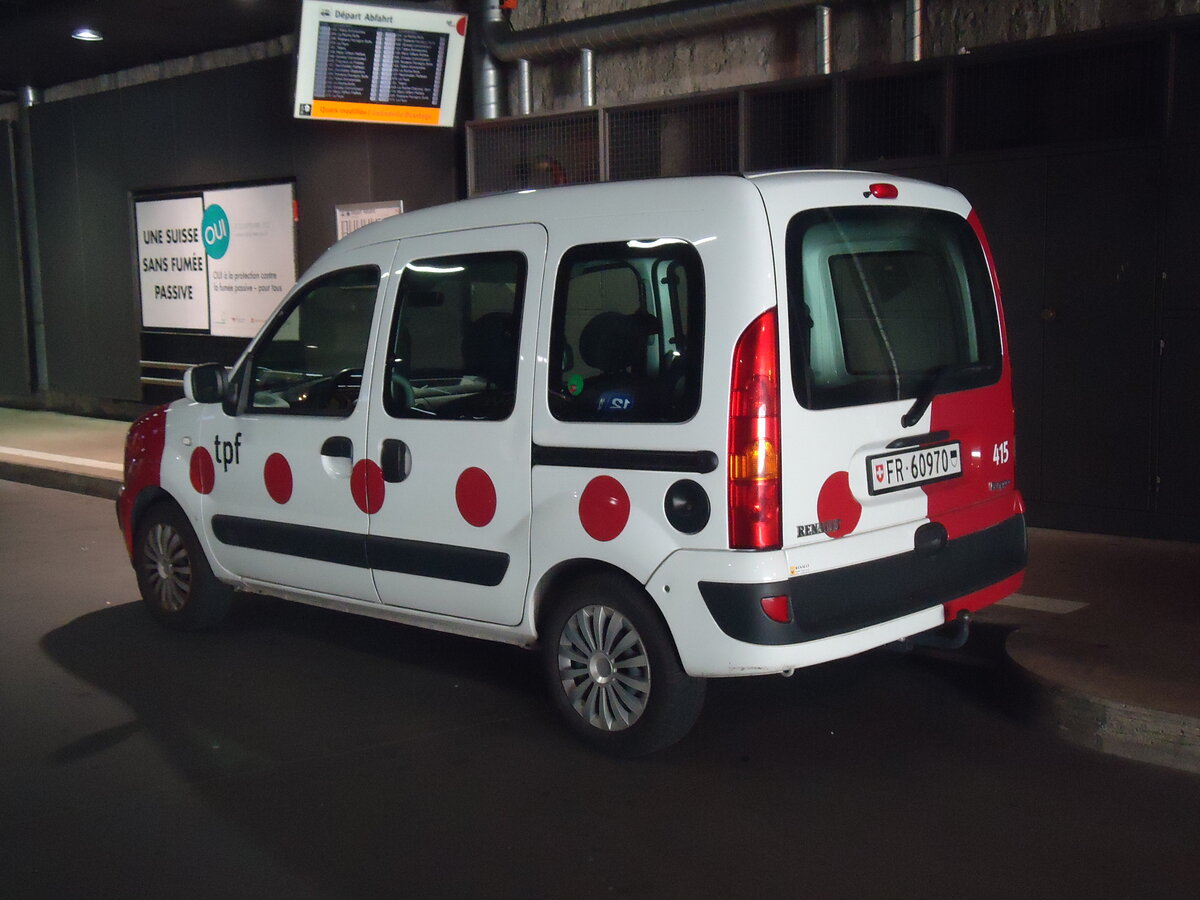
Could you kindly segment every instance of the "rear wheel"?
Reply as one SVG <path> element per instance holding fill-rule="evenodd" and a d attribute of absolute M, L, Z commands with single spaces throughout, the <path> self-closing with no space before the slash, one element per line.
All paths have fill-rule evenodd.
<path fill-rule="evenodd" d="M 188 519 L 179 507 L 170 503 L 158 503 L 145 512 L 135 535 L 133 560 L 139 591 L 151 614 L 165 625 L 182 630 L 197 630 L 217 625 L 226 618 L 232 605 L 234 589 L 217 580 L 206 559 Z"/>
<path fill-rule="evenodd" d="M 639 756 L 676 744 L 692 728 L 701 711 L 705 690 L 705 680 L 690 677 L 683 670 L 668 630 L 642 591 L 614 576 L 598 575 L 582 578 L 547 615 L 542 628 L 543 667 L 553 701 L 571 729 L 592 746 L 617 756 Z"/>

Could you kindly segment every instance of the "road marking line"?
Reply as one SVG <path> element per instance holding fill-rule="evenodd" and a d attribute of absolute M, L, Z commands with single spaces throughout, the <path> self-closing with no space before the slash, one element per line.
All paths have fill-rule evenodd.
<path fill-rule="evenodd" d="M 29 450 L 0 446 L 0 453 L 42 461 L 89 467 L 110 471 L 123 472 L 123 464 Z"/>
<path fill-rule="evenodd" d="M 998 605 L 1057 614 L 1067 614 L 1086 607 L 1088 603 L 1040 596 L 1028 595 L 1018 593 L 998 602 Z"/>

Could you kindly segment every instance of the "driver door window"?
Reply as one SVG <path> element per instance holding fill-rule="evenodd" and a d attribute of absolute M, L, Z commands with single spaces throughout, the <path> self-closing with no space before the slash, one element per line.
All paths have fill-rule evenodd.
<path fill-rule="evenodd" d="M 256 412 L 342 417 L 350 415 L 358 399 L 380 275 L 379 269 L 373 266 L 343 270 L 320 278 L 297 295 L 286 315 L 276 321 L 273 332 L 259 346 L 253 355 L 248 408 Z"/>

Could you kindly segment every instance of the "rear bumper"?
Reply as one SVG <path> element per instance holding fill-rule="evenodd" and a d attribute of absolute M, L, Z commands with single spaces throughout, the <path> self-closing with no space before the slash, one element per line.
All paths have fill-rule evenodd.
<path fill-rule="evenodd" d="M 801 575 L 802 555 L 785 551 L 679 551 L 671 555 L 645 584 L 671 629 L 684 670 L 696 677 L 716 677 L 775 673 L 843 658 L 941 626 L 963 610 L 974 611 L 1019 590 L 1026 559 L 1024 516 L 1011 513 L 997 524 L 919 551 L 913 549 L 913 531 L 904 529 L 906 549 L 897 550 L 897 534 L 864 535 L 855 546 L 829 541 L 819 549 L 838 553 L 851 550 L 860 557 Z M 788 597 L 792 621 L 775 622 L 762 611 L 762 597 Z"/>
<path fill-rule="evenodd" d="M 699 583 L 699 590 L 711 615 L 725 635 L 751 644 L 774 645 L 803 643 L 869 627 L 937 605 L 947 605 L 982 592 L 1021 573 L 1026 566 L 1027 552 L 1024 515 L 1016 515 L 996 525 L 947 542 L 939 549 L 927 552 L 913 551 L 840 568 L 763 584 Z M 791 622 L 775 622 L 762 613 L 761 597 L 786 596 L 790 600 Z M 977 609 L 987 603 L 956 604 L 955 608 Z"/>

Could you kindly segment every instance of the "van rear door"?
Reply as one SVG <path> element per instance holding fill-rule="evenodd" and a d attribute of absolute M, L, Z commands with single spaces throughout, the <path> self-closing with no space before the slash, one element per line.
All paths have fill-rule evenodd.
<path fill-rule="evenodd" d="M 918 527 L 933 521 L 946 530 L 938 536 L 944 542 L 1013 517 L 1015 505 L 1011 387 L 996 285 L 980 231 L 965 200 L 954 191 L 922 183 L 853 172 L 756 178 L 769 210 L 780 299 L 785 547 L 818 550 L 795 555 L 795 574 L 853 564 L 913 550 Z"/>

